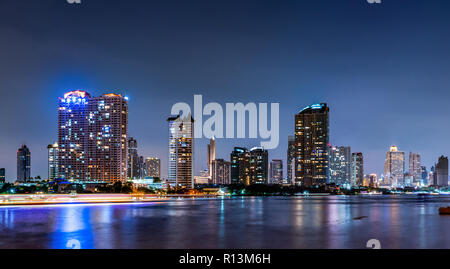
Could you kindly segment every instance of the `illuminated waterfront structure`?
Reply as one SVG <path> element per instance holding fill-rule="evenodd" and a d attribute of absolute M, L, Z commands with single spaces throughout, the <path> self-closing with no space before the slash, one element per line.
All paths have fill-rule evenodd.
<path fill-rule="evenodd" d="M 249 153 L 247 148 L 237 147 L 236 146 L 230 156 L 231 164 L 231 183 L 234 184 L 249 184 L 249 178 L 247 178 L 249 166 Z"/>
<path fill-rule="evenodd" d="M 289 136 L 288 139 L 287 159 L 287 183 L 292 184 L 294 184 L 295 180 L 293 179 L 295 172 L 295 136 Z"/>
<path fill-rule="evenodd" d="M 275 159 L 270 162 L 270 183 L 273 184 L 282 184 L 283 182 L 283 161 L 279 159 Z"/>
<path fill-rule="evenodd" d="M 58 161 L 59 147 L 57 143 L 52 144 L 48 145 L 47 150 L 48 148 L 48 178 L 49 180 L 53 180 L 59 178 L 58 165 Z"/>
<path fill-rule="evenodd" d="M 6 172 L 5 168 L 0 168 L 0 183 L 5 183 L 6 179 Z"/>
<path fill-rule="evenodd" d="M 357 153 L 352 153 L 351 166 L 351 185 L 354 186 L 362 186 L 364 182 L 364 167 L 363 154 L 360 152 L 355 152 Z"/>
<path fill-rule="evenodd" d="M 147 159 L 146 157 L 145 164 L 146 176 L 149 177 L 156 178 L 160 178 L 161 176 L 160 172 L 161 164 L 160 159 L 158 158 L 152 157 L 148 157 Z"/>
<path fill-rule="evenodd" d="M 207 147 L 207 162 L 208 170 L 208 174 L 212 179 L 212 170 L 213 172 L 212 164 L 216 157 L 215 146 L 215 138 L 213 137 Z"/>
<path fill-rule="evenodd" d="M 329 109 L 326 103 L 315 104 L 302 109 L 299 113 L 295 115 L 295 183 L 304 186 L 309 186 L 327 183 L 328 173 L 328 164 L 329 158 L 328 154 L 329 132 Z"/>
<path fill-rule="evenodd" d="M 330 182 L 334 183 L 340 186 L 342 186 L 346 184 L 351 185 L 351 151 L 350 147 L 340 146 L 342 147 L 335 146 L 331 146 L 333 147 L 329 147 L 329 170 Z"/>
<path fill-rule="evenodd" d="M 396 146 L 392 146 L 386 154 L 384 169 L 384 174 L 388 179 L 390 185 L 395 187 L 404 185 L 404 175 L 405 157 L 404 152 L 398 151 L 398 148 Z"/>
<path fill-rule="evenodd" d="M 190 188 L 194 188 L 194 177 L 193 179 L 194 164 L 193 160 L 194 146 L 193 142 L 194 134 L 194 130 L 193 126 L 194 120 L 191 115 L 190 115 L 182 119 L 180 116 L 168 117 L 169 129 L 169 151 L 168 176 L 169 184 L 176 186 L 182 186 Z"/>
<path fill-rule="evenodd" d="M 412 177 L 414 182 L 420 181 L 422 178 L 422 174 L 421 159 L 420 154 L 410 152 L 409 155 L 409 176 L 411 176 Z"/>
<path fill-rule="evenodd" d="M 18 149 L 17 154 L 17 181 L 22 183 L 27 181 L 31 179 L 31 153 L 29 149 L 26 145 L 22 145 L 21 148 Z"/>
<path fill-rule="evenodd" d="M 448 158 L 443 156 L 440 156 L 438 162 L 435 167 L 435 175 L 436 173 L 435 179 L 436 177 L 435 185 L 439 187 L 447 187 L 448 185 Z"/>
<path fill-rule="evenodd" d="M 268 177 L 268 151 L 260 147 L 255 147 L 250 150 L 249 154 L 249 158 L 248 165 L 249 163 L 248 176 L 245 178 L 248 178 L 250 184 L 269 184 Z"/>
<path fill-rule="evenodd" d="M 99 181 L 106 182 L 127 181 L 127 155 L 128 105 L 127 98 L 117 94 L 107 94 L 97 97 L 92 97 L 88 92 L 76 90 L 65 94 L 59 101 L 58 125 L 59 165 L 59 173 L 64 179 L 82 181 Z"/>
<path fill-rule="evenodd" d="M 222 159 L 216 159 L 212 161 L 212 183 L 215 184 L 219 185 L 224 184 L 231 184 L 231 178 L 230 174 L 231 170 L 231 163 Z"/>

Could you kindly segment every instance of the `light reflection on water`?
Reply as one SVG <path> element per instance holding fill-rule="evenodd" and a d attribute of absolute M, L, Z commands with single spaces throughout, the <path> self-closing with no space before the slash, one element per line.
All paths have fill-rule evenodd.
<path fill-rule="evenodd" d="M 0 208 L 0 227 L 1 231 L 0 248 L 66 248 L 67 242 L 73 239 L 78 240 L 83 248 L 364 248 L 368 239 L 379 239 L 383 248 L 450 248 L 450 216 L 438 216 L 438 207 L 450 205 L 450 197 L 432 197 L 421 200 L 415 196 L 378 196 L 368 197 L 346 196 L 331 196 L 329 197 L 242 197 L 219 199 L 178 200 L 164 203 L 55 206 L 19 207 L 10 207 Z"/>

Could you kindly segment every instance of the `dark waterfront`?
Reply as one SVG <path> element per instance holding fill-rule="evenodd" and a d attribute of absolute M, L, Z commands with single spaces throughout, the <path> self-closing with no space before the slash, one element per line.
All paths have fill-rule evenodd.
<path fill-rule="evenodd" d="M 358 196 L 302 197 L 255 197 L 216 199 L 176 200 L 168 202 L 146 204 L 74 205 L 34 207 L 0 207 L 0 225 L 1 229 L 0 248 L 67 248 L 69 240 L 78 240 L 83 248 L 127 248 L 262 248 L 366 248 L 367 241 L 371 239 L 379 239 L 383 248 L 450 248 L 450 216 L 439 216 L 438 207 L 450 205 L 450 197 L 441 196 L 422 199 L 414 195 L 401 196 Z"/>

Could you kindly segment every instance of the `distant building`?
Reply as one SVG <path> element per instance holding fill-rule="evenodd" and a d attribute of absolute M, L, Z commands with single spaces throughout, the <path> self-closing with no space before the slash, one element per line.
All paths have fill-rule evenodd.
<path fill-rule="evenodd" d="M 183 120 L 180 116 L 168 117 L 169 129 L 169 150 L 168 173 L 169 184 L 177 186 L 182 186 L 190 188 L 194 188 L 193 166 L 194 164 L 193 160 L 194 146 L 193 142 L 194 134 L 194 130 L 193 126 L 194 120 L 191 115 L 186 116 Z"/>
<path fill-rule="evenodd" d="M 158 158 L 152 157 L 148 157 L 147 159 L 146 157 L 145 164 L 146 176 L 149 177 L 156 178 L 160 178 L 161 176 L 160 172 L 161 164 L 160 159 Z"/>
<path fill-rule="evenodd" d="M 302 109 L 299 113 L 295 115 L 295 181 L 297 185 L 310 186 L 327 183 L 328 173 L 328 167 L 329 119 L 329 109 L 326 103 L 315 104 Z"/>
<path fill-rule="evenodd" d="M 368 186 L 374 188 L 378 187 L 378 183 L 377 174 L 371 174 L 369 175 Z"/>
<path fill-rule="evenodd" d="M 6 181 L 6 172 L 5 168 L 0 168 L 0 183 L 5 183 Z"/>
<path fill-rule="evenodd" d="M 447 187 L 448 185 L 448 158 L 443 156 L 440 156 L 438 162 L 436 165 L 435 170 L 436 178 L 435 176 L 436 180 L 435 186 L 436 185 L 439 187 Z"/>
<path fill-rule="evenodd" d="M 428 181 L 428 174 L 427 170 L 425 166 L 421 166 L 421 175 L 422 181 L 424 186 L 427 186 L 429 182 Z"/>
<path fill-rule="evenodd" d="M 271 161 L 270 166 L 270 183 L 273 184 L 282 184 L 283 182 L 283 161 L 279 159 L 275 159 Z"/>
<path fill-rule="evenodd" d="M 346 146 L 340 147 L 334 146 L 329 148 L 329 170 L 330 170 L 329 174 L 331 183 L 335 183 L 340 186 L 342 186 L 345 184 L 351 185 L 351 151 L 350 147 L 344 147 Z"/>
<path fill-rule="evenodd" d="M 95 98 L 85 91 L 76 90 L 65 94 L 59 98 L 58 109 L 58 144 L 59 148 L 58 165 L 58 172 L 61 177 L 67 180 L 84 181 L 115 182 L 127 180 L 127 148 L 128 126 L 128 99 L 118 94 L 106 94 Z"/>
<path fill-rule="evenodd" d="M 21 148 L 18 149 L 17 154 L 17 181 L 20 182 L 25 182 L 31 179 L 31 153 L 27 146 L 22 144 Z"/>
<path fill-rule="evenodd" d="M 268 151 L 263 149 L 264 148 L 256 147 L 250 150 L 249 155 L 249 165 L 248 176 L 250 184 L 268 184 Z"/>
<path fill-rule="evenodd" d="M 207 160 L 208 174 L 211 178 L 212 176 L 212 175 L 213 167 L 212 169 L 213 161 L 214 161 L 216 157 L 215 146 L 215 138 L 213 137 L 207 147 Z"/>
<path fill-rule="evenodd" d="M 57 143 L 52 144 L 48 145 L 47 150 L 48 148 L 48 179 L 53 181 L 54 180 L 58 178 L 59 178 L 58 166 L 58 162 L 59 148 Z"/>
<path fill-rule="evenodd" d="M 420 155 L 421 154 L 409 152 L 409 174 L 413 179 L 414 182 L 420 181 L 422 178 L 422 174 L 421 159 Z"/>
<path fill-rule="evenodd" d="M 398 151 L 398 148 L 396 146 L 392 146 L 386 154 L 384 169 L 385 176 L 388 178 L 390 185 L 395 187 L 404 185 L 404 177 L 405 157 L 404 152 Z"/>
<path fill-rule="evenodd" d="M 212 161 L 211 172 L 212 170 L 212 183 L 218 185 L 231 184 L 231 174 L 230 176 L 231 168 L 231 163 L 222 159 L 216 159 Z"/>
<path fill-rule="evenodd" d="M 354 186 L 363 186 L 364 180 L 364 166 L 363 155 L 360 151 L 356 153 L 352 153 L 351 170 L 351 185 Z"/>
<path fill-rule="evenodd" d="M 128 179 L 136 179 L 140 178 L 139 173 L 139 157 L 138 153 L 137 148 L 138 147 L 137 140 L 132 137 L 129 137 L 127 141 L 128 146 L 127 161 L 127 175 Z"/>
<path fill-rule="evenodd" d="M 231 184 L 245 184 L 250 181 L 247 177 L 248 173 L 247 174 L 249 167 L 249 153 L 247 148 L 237 147 L 236 146 L 230 156 L 231 164 Z"/>
<path fill-rule="evenodd" d="M 289 136 L 288 139 L 287 159 L 287 183 L 290 184 L 294 184 L 295 182 L 294 178 L 295 172 L 295 136 Z"/>

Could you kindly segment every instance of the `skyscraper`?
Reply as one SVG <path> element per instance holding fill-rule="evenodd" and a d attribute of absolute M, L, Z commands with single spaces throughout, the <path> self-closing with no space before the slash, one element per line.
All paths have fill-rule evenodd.
<path fill-rule="evenodd" d="M 287 180 L 289 184 L 294 184 L 295 180 L 293 179 L 295 172 L 294 174 L 295 168 L 295 136 L 289 136 L 288 139 L 287 159 Z"/>
<path fill-rule="evenodd" d="M 250 150 L 249 155 L 249 159 L 248 164 L 249 162 L 248 176 L 250 184 L 268 184 L 268 151 L 260 147 L 255 147 Z"/>
<path fill-rule="evenodd" d="M 127 165 L 127 175 L 128 179 L 136 179 L 140 178 L 139 173 L 139 157 L 137 149 L 137 140 L 132 137 L 130 137 L 127 142 L 128 144 Z"/>
<path fill-rule="evenodd" d="M 330 160 L 329 164 L 330 170 L 329 174 L 330 178 L 330 182 L 336 183 L 338 185 L 342 186 L 345 184 L 351 185 L 351 151 L 350 147 L 344 147 L 346 146 L 340 147 L 334 146 L 329 148 L 329 160 Z"/>
<path fill-rule="evenodd" d="M 273 184 L 282 184 L 283 182 L 283 161 L 279 159 L 275 159 L 270 162 L 270 183 Z"/>
<path fill-rule="evenodd" d="M 448 158 L 443 156 L 440 156 L 435 168 L 436 178 L 436 185 L 439 187 L 447 187 L 448 185 Z"/>
<path fill-rule="evenodd" d="M 48 179 L 51 180 L 57 179 L 59 177 L 58 166 L 58 160 L 59 148 L 57 143 L 52 144 L 48 145 L 47 150 L 48 148 Z"/>
<path fill-rule="evenodd" d="M 193 126 L 194 120 L 191 115 L 186 116 L 188 117 L 182 118 L 180 116 L 168 117 L 169 127 L 169 152 L 168 175 L 168 179 L 170 184 L 178 186 L 186 186 L 184 187 L 194 188 L 193 171 L 193 156 L 194 146 L 193 144 L 194 130 Z"/>
<path fill-rule="evenodd" d="M 352 153 L 351 170 L 351 185 L 354 186 L 362 186 L 364 181 L 364 166 L 363 155 L 360 151 L 356 153 Z"/>
<path fill-rule="evenodd" d="M 25 182 L 30 179 L 31 179 L 31 153 L 27 146 L 22 144 L 21 148 L 18 149 L 17 154 L 17 181 L 20 182 Z"/>
<path fill-rule="evenodd" d="M 212 164 L 216 157 L 214 156 L 216 155 L 215 150 L 215 139 L 214 136 L 211 140 L 210 138 L 210 142 L 207 147 L 207 160 L 208 174 L 211 178 L 212 176 Z"/>
<path fill-rule="evenodd" d="M 403 186 L 404 174 L 405 159 L 404 152 L 400 152 L 396 146 L 392 146 L 386 154 L 386 158 L 384 167 L 384 171 L 385 175 L 388 179 L 391 186 Z"/>
<path fill-rule="evenodd" d="M 6 172 L 5 168 L 0 168 L 0 183 L 5 183 L 6 179 Z"/>
<path fill-rule="evenodd" d="M 295 115 L 295 182 L 304 186 L 309 186 L 326 183 L 328 175 L 328 164 L 329 158 L 328 154 L 329 132 L 329 109 L 326 103 L 315 104 L 302 109 L 299 113 Z"/>
<path fill-rule="evenodd" d="M 231 164 L 231 183 L 234 184 L 249 184 L 249 178 L 247 178 L 249 166 L 249 153 L 247 148 L 237 147 L 236 146 L 230 156 Z"/>
<path fill-rule="evenodd" d="M 231 184 L 231 179 L 230 175 L 231 163 L 222 159 L 216 159 L 212 161 L 212 180 L 213 184 L 219 184 L 217 185 L 226 184 Z"/>
<path fill-rule="evenodd" d="M 422 175 L 421 160 L 420 154 L 410 152 L 409 155 L 409 174 L 413 179 L 415 182 L 421 179 L 422 179 Z"/>
<path fill-rule="evenodd" d="M 98 97 L 92 97 L 88 92 L 76 90 L 65 94 L 59 101 L 58 126 L 58 136 L 59 154 L 58 158 L 59 174 L 65 179 L 81 181 L 95 181 L 108 182 L 125 181 L 127 176 L 128 103 L 126 98 L 117 94 L 108 94 Z"/>
<path fill-rule="evenodd" d="M 159 178 L 161 177 L 160 172 L 161 163 L 159 158 L 151 157 L 147 158 L 146 158 L 145 162 L 146 170 L 146 176 L 149 177 Z"/>

